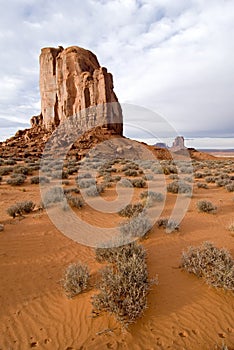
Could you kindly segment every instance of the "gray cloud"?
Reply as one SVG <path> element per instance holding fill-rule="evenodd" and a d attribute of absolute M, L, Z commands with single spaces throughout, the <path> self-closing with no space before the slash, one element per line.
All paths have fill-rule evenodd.
<path fill-rule="evenodd" d="M 232 0 L 213 0 L 212 5 L 205 0 L 179 1 L 158 0 L 156 4 L 151 0 L 114 0 L 110 1 L 100 0 L 70 0 L 66 1 L 24 0 L 10 0 L 3 5 L 0 17 L 0 43 L 1 47 L 0 70 L 0 118 L 27 123 L 30 117 L 40 112 L 38 81 L 39 73 L 38 57 L 42 46 L 77 45 L 93 50 L 99 59 L 101 65 L 107 66 L 114 76 L 115 90 L 121 102 L 128 102 L 148 107 L 162 115 L 178 132 L 192 137 L 201 136 L 234 136 L 233 120 L 234 108 L 233 94 L 234 86 L 234 4 Z M 144 121 L 144 127 L 157 133 L 157 126 L 152 120 Z M 142 123 L 141 116 L 133 122 Z"/>

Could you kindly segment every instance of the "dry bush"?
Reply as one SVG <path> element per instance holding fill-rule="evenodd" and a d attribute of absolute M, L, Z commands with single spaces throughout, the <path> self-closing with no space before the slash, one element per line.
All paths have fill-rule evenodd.
<path fill-rule="evenodd" d="M 173 193 L 186 193 L 191 194 L 192 190 L 192 187 L 187 183 L 181 180 L 177 181 L 177 180 L 172 182 L 167 185 L 167 191 Z"/>
<path fill-rule="evenodd" d="M 14 218 L 18 215 L 19 216 L 23 216 L 21 215 L 26 214 L 32 212 L 35 206 L 35 204 L 31 201 L 22 201 L 24 202 L 19 202 L 13 205 L 7 209 L 7 213 Z"/>
<path fill-rule="evenodd" d="M 15 165 L 17 162 L 13 159 L 8 159 L 4 161 L 4 164 L 7 165 Z"/>
<path fill-rule="evenodd" d="M 87 178 L 89 179 L 81 179 L 80 181 L 80 178 L 77 182 L 77 183 L 79 187 L 79 188 L 83 189 L 84 188 L 88 188 L 92 186 L 96 186 L 96 182 L 95 179 L 91 178 Z"/>
<path fill-rule="evenodd" d="M 66 295 L 70 298 L 71 298 L 84 291 L 88 288 L 88 284 L 90 276 L 89 270 L 87 265 L 78 262 L 68 266 L 65 272 L 64 279 L 63 277 L 62 284 Z"/>
<path fill-rule="evenodd" d="M 205 181 L 208 183 L 215 183 L 216 179 L 214 176 L 209 176 L 205 178 Z"/>
<path fill-rule="evenodd" d="M 146 181 L 145 183 L 144 179 L 140 178 L 139 179 L 135 179 L 131 180 L 131 182 L 133 186 L 134 187 L 138 188 L 142 188 L 146 187 Z"/>
<path fill-rule="evenodd" d="M 143 211 L 144 207 L 141 203 L 137 203 L 135 204 L 128 204 L 126 207 L 119 211 L 118 215 L 122 216 L 130 218 L 130 217 L 135 216 L 139 214 Z"/>
<path fill-rule="evenodd" d="M 88 188 L 85 192 L 87 196 L 92 197 L 96 197 L 100 195 L 100 194 L 104 192 L 104 187 L 105 189 L 104 185 L 99 184 L 97 185 L 93 185 Z"/>
<path fill-rule="evenodd" d="M 127 170 L 123 173 L 127 176 L 131 176 L 135 177 L 138 176 L 138 172 L 136 170 L 132 169 L 129 169 Z"/>
<path fill-rule="evenodd" d="M 13 172 L 16 174 L 31 175 L 33 173 L 33 169 L 32 168 L 20 165 L 16 165 L 14 168 Z"/>
<path fill-rule="evenodd" d="M 130 179 L 124 178 L 123 177 L 119 183 L 122 187 L 133 187 L 133 186 Z"/>
<path fill-rule="evenodd" d="M 13 174 L 11 178 L 7 180 L 7 184 L 8 184 L 12 186 L 19 186 L 23 184 L 24 184 L 24 183 L 26 179 L 26 175 L 20 174 Z"/>
<path fill-rule="evenodd" d="M 132 237 L 141 237 L 148 233 L 152 227 L 152 225 L 149 219 L 144 213 L 140 213 L 138 216 L 134 217 L 129 221 L 128 222 L 121 225 L 120 228 L 120 232 L 126 236 L 128 235 Z"/>
<path fill-rule="evenodd" d="M 195 247 L 189 247 L 188 252 L 183 252 L 182 257 L 182 261 L 181 266 L 187 271 L 194 274 L 199 277 L 204 278 L 207 284 L 211 285 L 218 288 L 223 288 L 229 290 L 234 291 L 234 261 L 230 254 L 227 250 L 223 248 L 219 249 L 209 242 L 204 242 L 201 246 Z"/>
<path fill-rule="evenodd" d="M 140 194 L 141 199 L 147 199 L 147 201 L 156 202 L 160 202 L 164 201 L 164 196 L 163 194 L 159 192 L 149 191 L 145 191 Z"/>
<path fill-rule="evenodd" d="M 39 183 L 43 184 L 48 183 L 50 182 L 49 178 L 48 178 L 44 176 L 35 176 L 30 179 L 32 185 L 33 184 L 39 184 Z"/>
<path fill-rule="evenodd" d="M 213 205 L 210 201 L 203 200 L 199 200 L 201 201 L 198 201 L 196 205 L 198 210 L 201 212 L 211 213 L 215 213 L 217 209 L 217 207 Z"/>
<path fill-rule="evenodd" d="M 171 233 L 177 231 L 179 231 L 179 223 L 178 223 L 174 220 L 166 218 L 162 218 L 158 220 L 157 221 L 157 225 L 160 229 L 161 227 L 165 229 L 167 233 Z"/>
<path fill-rule="evenodd" d="M 70 194 L 67 194 L 66 197 L 68 204 L 72 207 L 80 209 L 84 206 L 84 202 L 82 198 L 77 196 L 74 196 Z"/>
<path fill-rule="evenodd" d="M 227 228 L 228 228 L 229 231 L 234 232 L 234 220 L 232 221 L 231 221 Z"/>
<path fill-rule="evenodd" d="M 58 186 L 55 186 L 47 191 L 44 196 L 43 200 L 43 204 L 45 208 L 49 206 L 49 204 L 53 203 L 60 202 L 64 201 L 64 193 L 62 188 Z"/>
<path fill-rule="evenodd" d="M 150 287 L 151 281 L 149 281 L 146 262 L 146 252 L 143 247 L 134 243 L 132 243 L 125 246 L 111 249 L 111 254 L 108 255 L 107 260 L 112 262 L 113 265 L 103 269 L 101 273 L 101 279 L 99 287 L 100 293 L 93 296 L 92 302 L 94 309 L 99 311 L 103 310 L 112 313 L 125 326 L 136 321 L 143 313 L 147 306 L 147 296 Z"/>
<path fill-rule="evenodd" d="M 227 191 L 230 192 L 234 192 L 234 182 L 231 183 L 227 185 L 226 186 Z"/>
<path fill-rule="evenodd" d="M 209 188 L 207 184 L 205 183 L 197 182 L 197 187 L 200 188 L 208 189 Z"/>

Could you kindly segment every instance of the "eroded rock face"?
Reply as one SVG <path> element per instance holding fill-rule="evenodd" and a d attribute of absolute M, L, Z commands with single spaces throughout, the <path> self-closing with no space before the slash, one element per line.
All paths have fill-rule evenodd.
<path fill-rule="evenodd" d="M 40 58 L 40 82 L 41 104 L 41 115 L 38 117 L 33 117 L 31 121 L 32 126 L 41 124 L 48 130 L 52 130 L 65 120 L 71 116 L 78 115 L 78 119 L 82 117 L 81 125 L 91 128 L 101 124 L 106 128 L 114 130 L 117 134 L 122 135 L 123 124 L 121 108 L 113 89 L 113 79 L 111 74 L 107 72 L 106 68 L 101 67 L 95 55 L 91 52 L 79 47 L 73 46 L 65 49 L 61 47 L 57 48 L 42 48 Z M 95 112 L 94 106 L 99 106 Z M 78 113 L 82 110 L 82 114 Z"/>
<path fill-rule="evenodd" d="M 175 139 L 171 148 L 172 151 L 176 151 L 185 150 L 186 148 L 184 142 L 184 137 L 182 136 L 177 136 Z"/>

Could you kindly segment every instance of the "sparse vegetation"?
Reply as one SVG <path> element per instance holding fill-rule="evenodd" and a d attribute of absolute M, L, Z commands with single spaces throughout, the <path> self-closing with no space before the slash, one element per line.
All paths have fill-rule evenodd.
<path fill-rule="evenodd" d="M 24 214 L 26 214 L 32 212 L 35 206 L 35 204 L 31 201 L 22 201 L 24 202 L 19 202 L 13 205 L 7 209 L 7 213 L 14 218 L 17 216 L 21 216 Z"/>
<path fill-rule="evenodd" d="M 104 310 L 114 314 L 117 319 L 125 326 L 136 321 L 143 313 L 147 306 L 147 294 L 148 294 L 151 282 L 148 277 L 146 262 L 146 252 L 143 247 L 135 243 L 133 243 L 117 248 L 113 248 L 107 253 L 102 255 L 101 259 L 107 259 L 107 261 L 111 261 L 113 265 L 103 269 L 101 273 L 101 281 L 99 287 L 100 291 L 99 294 L 93 296 L 92 302 L 94 309 L 100 311 Z"/>
<path fill-rule="evenodd" d="M 141 203 L 137 203 L 135 204 L 128 204 L 126 207 L 119 211 L 119 215 L 122 216 L 130 218 L 130 217 L 135 216 L 139 214 L 143 211 L 144 207 Z"/>
<path fill-rule="evenodd" d="M 160 229 L 161 227 L 165 229 L 167 233 L 171 233 L 177 231 L 179 231 L 179 223 L 178 223 L 174 220 L 166 218 L 162 218 L 157 221 L 157 225 Z"/>
<path fill-rule="evenodd" d="M 84 202 L 82 198 L 77 196 L 74 196 L 70 194 L 67 194 L 66 197 L 67 201 L 71 207 L 72 207 L 80 209 L 84 206 Z"/>
<path fill-rule="evenodd" d="M 207 284 L 211 285 L 218 288 L 223 288 L 229 290 L 234 291 L 234 261 L 230 254 L 227 250 L 223 248 L 219 249 L 209 242 L 204 242 L 201 246 L 195 247 L 190 247 L 187 252 L 183 252 L 182 257 L 182 261 L 181 266 L 187 271 L 194 274 L 199 277 L 204 278 Z"/>
<path fill-rule="evenodd" d="M 177 180 L 172 182 L 167 185 L 167 191 L 173 193 L 181 193 L 179 194 L 186 193 L 191 194 L 192 190 L 192 187 L 187 183 L 181 180 L 177 181 Z"/>
<path fill-rule="evenodd" d="M 142 237 L 149 232 L 152 227 L 152 225 L 149 219 L 144 213 L 140 213 L 138 216 L 134 217 L 129 221 L 128 222 L 121 225 L 120 228 L 121 233 L 127 236 L 128 235 L 132 237 Z"/>
<path fill-rule="evenodd" d="M 208 213 L 215 213 L 217 211 L 217 207 L 213 205 L 210 201 L 203 200 L 199 200 L 201 201 L 198 201 L 196 205 L 197 205 L 197 207 L 198 211 Z"/>
<path fill-rule="evenodd" d="M 50 182 L 49 178 L 48 178 L 44 176 L 35 176 L 30 179 L 32 185 L 33 184 L 37 184 L 41 183 L 43 184 L 48 183 Z"/>
<path fill-rule="evenodd" d="M 62 284 L 65 291 L 65 294 L 70 298 L 71 298 L 87 290 L 90 276 L 89 269 L 87 265 L 80 263 L 82 262 L 78 262 L 68 266 L 65 272 L 65 275 L 63 281 L 62 279 Z"/>
<path fill-rule="evenodd" d="M 209 188 L 207 184 L 202 182 L 197 182 L 197 187 L 199 188 L 208 189 Z"/>
<path fill-rule="evenodd" d="M 24 184 L 25 180 L 26 180 L 26 176 L 22 174 L 21 175 L 19 174 L 16 175 L 15 173 L 15 175 L 11 177 L 11 178 L 7 180 L 7 184 L 11 185 L 12 186 L 19 186 L 23 184 Z"/>
<path fill-rule="evenodd" d="M 45 207 L 48 207 L 49 204 L 58 202 L 62 202 L 64 199 L 64 193 L 62 188 L 58 186 L 54 186 L 56 187 L 53 187 L 46 192 L 43 199 L 43 203 Z"/>

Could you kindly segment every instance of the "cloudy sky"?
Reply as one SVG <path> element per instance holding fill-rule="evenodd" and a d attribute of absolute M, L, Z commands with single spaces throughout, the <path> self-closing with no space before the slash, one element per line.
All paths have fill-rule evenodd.
<path fill-rule="evenodd" d="M 114 76 L 115 91 L 121 103 L 129 103 L 146 107 L 160 114 L 176 130 L 190 140 L 198 138 L 224 140 L 225 147 L 234 147 L 234 0 L 84 0 L 10 0 L 6 1 L 0 0 L 0 45 L 1 49 L 0 60 L 0 139 L 7 137 L 17 129 L 27 127 L 30 117 L 40 112 L 40 100 L 38 84 L 39 74 L 38 58 L 42 47 L 63 45 L 64 47 L 76 45 L 89 49 L 96 54 L 101 65 L 106 67 Z M 155 127 L 153 121 L 144 121 L 144 126 L 151 130 Z M 125 122 L 134 123 L 126 117 Z"/>

